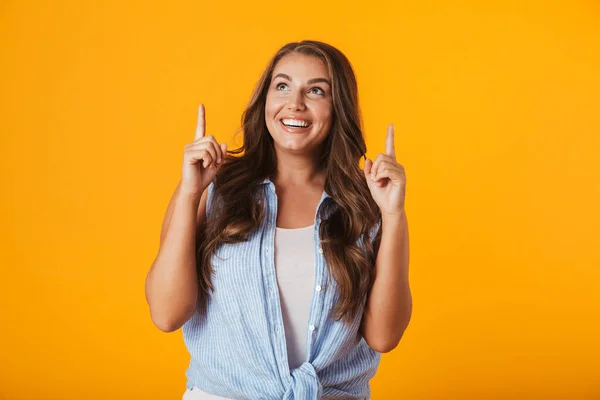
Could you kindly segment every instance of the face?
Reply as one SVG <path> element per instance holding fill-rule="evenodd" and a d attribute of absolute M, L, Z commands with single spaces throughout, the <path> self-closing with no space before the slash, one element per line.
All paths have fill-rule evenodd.
<path fill-rule="evenodd" d="M 267 94 L 265 110 L 266 125 L 274 141 L 276 149 L 291 152 L 303 154 L 313 154 L 328 135 L 332 124 L 332 102 L 330 80 L 326 66 L 321 60 L 315 57 L 292 53 L 283 57 L 275 67 Z"/>

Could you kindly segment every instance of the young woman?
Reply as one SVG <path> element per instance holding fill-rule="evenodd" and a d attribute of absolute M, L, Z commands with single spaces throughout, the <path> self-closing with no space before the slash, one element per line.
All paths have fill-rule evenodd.
<path fill-rule="evenodd" d="M 182 177 L 171 200 L 162 226 L 160 250 L 146 278 L 146 295 L 153 323 L 166 333 L 183 327 L 184 341 L 191 355 L 184 400 L 261 399 L 369 399 L 369 380 L 374 376 L 382 353 L 395 349 L 409 322 L 413 308 L 408 279 L 409 243 L 405 207 L 405 169 L 396 162 L 392 125 L 388 129 L 385 154 L 379 154 L 373 162 L 366 158 L 364 171 L 359 168 L 360 157 L 365 156 L 366 147 L 361 128 L 356 79 L 348 59 L 337 49 L 323 42 L 307 41 L 285 45 L 275 54 L 260 79 L 242 119 L 244 146 L 230 151 L 211 136 L 205 136 L 205 108 L 200 106 L 195 141 L 185 146 Z"/>

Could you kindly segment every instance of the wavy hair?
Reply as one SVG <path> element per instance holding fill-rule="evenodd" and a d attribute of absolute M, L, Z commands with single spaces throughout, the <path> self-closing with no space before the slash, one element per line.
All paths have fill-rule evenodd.
<path fill-rule="evenodd" d="M 330 317 L 352 323 L 375 280 L 373 268 L 381 237 L 381 229 L 374 236 L 373 241 L 367 240 L 368 234 L 381 220 L 381 214 L 377 206 L 372 200 L 363 172 L 359 166 L 360 157 L 366 157 L 366 146 L 362 131 L 356 78 L 350 63 L 344 54 L 334 47 L 325 43 L 316 41 L 302 41 L 285 44 L 271 59 L 255 87 L 247 107 L 242 116 L 243 145 L 236 149 L 229 150 L 221 167 L 214 180 L 213 193 L 214 217 L 207 218 L 200 232 L 197 244 L 197 264 L 199 284 L 199 307 L 203 309 L 210 294 L 214 289 L 211 280 L 214 271 L 211 260 L 219 246 L 248 240 L 252 234 L 260 225 L 264 217 L 265 191 L 260 189 L 265 178 L 273 176 L 277 165 L 273 140 L 267 129 L 265 118 L 266 99 L 275 66 L 286 54 L 295 53 L 316 57 L 324 63 L 330 76 L 333 109 L 331 130 L 319 149 L 318 168 L 326 174 L 325 189 L 333 201 L 323 202 L 320 229 L 321 245 L 329 274 L 335 281 L 337 288 L 337 301 Z"/>

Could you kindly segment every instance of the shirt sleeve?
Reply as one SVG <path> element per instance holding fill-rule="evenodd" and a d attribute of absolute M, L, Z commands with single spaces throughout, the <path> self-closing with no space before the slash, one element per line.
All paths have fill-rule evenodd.
<path fill-rule="evenodd" d="M 206 190 L 207 190 L 206 214 L 206 217 L 207 221 L 211 218 L 212 214 L 213 207 L 213 203 L 214 183 L 214 179 L 209 185 Z"/>
<path fill-rule="evenodd" d="M 378 231 L 380 230 L 381 224 L 381 219 L 380 220 L 379 218 L 377 222 L 368 233 L 368 240 L 370 240 L 371 244 L 373 244 L 377 235 Z"/>
<path fill-rule="evenodd" d="M 381 225 L 381 219 L 379 219 L 371 229 L 363 235 L 362 245 L 364 251 L 368 240 L 371 244 L 374 251 L 373 258 L 370 260 L 374 267 L 379 246 L 379 243 L 376 243 L 376 239 L 380 229 Z"/>

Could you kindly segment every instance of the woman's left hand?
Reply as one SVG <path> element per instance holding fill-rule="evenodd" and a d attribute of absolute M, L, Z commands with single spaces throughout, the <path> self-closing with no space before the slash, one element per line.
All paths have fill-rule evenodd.
<path fill-rule="evenodd" d="M 402 216 L 405 211 L 404 207 L 405 203 L 406 181 L 405 168 L 396 161 L 394 142 L 394 132 L 393 125 L 389 124 L 387 132 L 386 145 L 386 154 L 380 153 L 376 157 L 374 162 L 367 158 L 365 162 L 364 169 L 365 177 L 372 196 L 374 200 L 381 210 L 382 217 L 391 216 Z"/>

